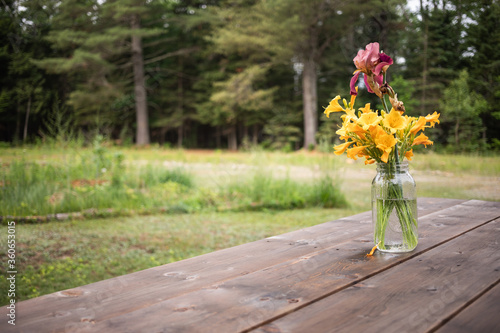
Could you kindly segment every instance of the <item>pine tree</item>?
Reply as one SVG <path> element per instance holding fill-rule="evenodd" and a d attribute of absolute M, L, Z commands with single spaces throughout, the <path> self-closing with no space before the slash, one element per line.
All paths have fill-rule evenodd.
<path fill-rule="evenodd" d="M 2 60 L 0 86 L 1 90 L 0 97 L 0 113 L 3 119 L 0 123 L 5 124 L 4 133 L 9 133 L 14 142 L 21 139 L 25 142 L 28 138 L 30 123 L 36 121 L 40 124 L 39 114 L 43 107 L 49 104 L 54 95 L 54 91 L 49 88 L 53 78 L 45 78 L 42 72 L 32 64 L 33 60 L 44 56 L 48 51 L 47 43 L 42 39 L 48 30 L 48 23 L 52 10 L 53 2 L 40 0 L 27 0 L 19 2 L 4 1 L 0 5 L 0 40 L 1 44 L 0 53 Z"/>
<path fill-rule="evenodd" d="M 438 0 L 434 1 L 421 1 L 419 16 L 411 16 L 410 31 L 407 31 L 406 38 L 405 53 L 406 65 L 405 78 L 414 82 L 415 89 L 415 95 L 419 100 L 419 115 L 430 113 L 438 109 L 443 90 L 449 85 L 451 81 L 457 78 L 458 72 L 466 66 L 464 55 L 467 47 L 462 37 L 464 29 L 464 23 L 462 19 L 464 8 L 460 7 L 461 0 Z"/>
<path fill-rule="evenodd" d="M 162 143 L 166 139 L 176 142 L 178 148 L 201 145 L 209 147 L 211 138 L 208 133 L 199 129 L 206 127 L 207 120 L 199 117 L 197 110 L 209 100 L 212 83 L 211 74 L 217 75 L 219 67 L 216 59 L 207 48 L 208 43 L 204 38 L 210 33 L 212 25 L 216 18 L 211 12 L 211 8 L 217 5 L 217 0 L 208 1 L 200 0 L 185 0 L 176 2 L 167 2 L 161 5 L 157 11 L 157 17 L 153 18 L 167 27 L 164 34 L 155 38 L 150 38 L 148 42 L 151 46 L 145 48 L 145 52 L 152 53 L 152 59 L 147 59 L 146 68 L 151 77 L 152 82 L 150 86 L 152 97 L 151 101 L 154 106 L 151 124 L 156 138 Z M 162 52 L 158 54 L 158 44 L 165 40 Z"/>
<path fill-rule="evenodd" d="M 141 145 L 150 143 L 144 68 L 141 42 L 143 37 L 161 33 L 158 29 L 142 29 L 140 19 L 149 9 L 145 2 L 124 0 L 107 1 L 101 5 L 97 0 L 63 0 L 54 18 L 54 27 L 48 38 L 61 56 L 41 60 L 36 64 L 50 72 L 68 75 L 74 84 L 67 103 L 77 111 L 79 124 L 85 125 L 114 124 L 119 118 L 111 112 L 118 101 L 132 88 L 136 113 L 136 144 Z"/>
<path fill-rule="evenodd" d="M 470 83 L 474 90 L 483 96 L 488 105 L 486 110 L 482 115 L 483 121 L 487 129 L 486 135 L 490 140 L 495 139 L 500 140 L 500 49 L 496 46 L 500 44 L 500 2 L 491 0 L 484 0 L 480 1 L 470 1 L 467 14 L 470 18 L 471 23 L 466 31 L 467 35 L 466 40 L 469 52 L 473 54 L 470 58 Z"/>

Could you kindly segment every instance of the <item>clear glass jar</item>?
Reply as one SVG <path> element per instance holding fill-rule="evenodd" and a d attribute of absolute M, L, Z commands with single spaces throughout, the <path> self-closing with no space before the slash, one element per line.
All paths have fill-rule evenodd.
<path fill-rule="evenodd" d="M 409 173 L 407 161 L 399 163 L 381 163 L 377 164 L 377 174 L 372 182 L 372 218 L 374 234 L 374 242 L 379 250 L 383 252 L 399 253 L 413 251 L 417 245 L 418 240 L 417 201 L 415 181 Z"/>

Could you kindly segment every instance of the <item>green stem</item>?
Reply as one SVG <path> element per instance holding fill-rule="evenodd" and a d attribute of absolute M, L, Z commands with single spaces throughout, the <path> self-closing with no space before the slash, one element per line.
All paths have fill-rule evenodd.
<path fill-rule="evenodd" d="M 384 96 L 383 94 L 381 98 L 380 98 L 382 102 L 384 109 L 386 112 L 387 113 L 391 112 L 390 111 L 388 108 L 387 103 L 385 100 Z"/>

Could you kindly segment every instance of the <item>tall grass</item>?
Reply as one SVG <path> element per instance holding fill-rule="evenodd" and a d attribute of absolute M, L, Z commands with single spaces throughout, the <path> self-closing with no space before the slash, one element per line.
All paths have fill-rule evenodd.
<path fill-rule="evenodd" d="M 233 198 L 239 198 L 243 209 L 288 209 L 310 207 L 322 207 L 329 208 L 346 206 L 346 200 L 330 176 L 326 175 L 322 178 L 315 180 L 311 183 L 306 183 L 295 181 L 288 176 L 283 179 L 275 178 L 270 174 L 260 172 L 256 172 L 252 178 L 245 182 L 235 182 L 226 187 L 223 192 L 226 197 Z"/>
<path fill-rule="evenodd" d="M 113 215 L 126 214 L 132 212 L 155 212 L 159 210 L 170 212 L 191 212 L 205 210 L 221 211 L 230 210 L 286 209 L 318 206 L 323 207 L 334 207 L 345 206 L 346 202 L 329 172 L 318 180 L 300 182 L 287 177 L 273 177 L 272 172 L 257 164 L 254 177 L 244 177 L 235 182 L 213 187 L 198 187 L 194 176 L 180 167 L 168 168 L 161 164 L 145 161 L 126 161 L 124 154 L 110 151 L 97 142 L 91 150 L 76 151 L 71 149 L 63 158 L 40 162 L 28 161 L 24 158 L 2 165 L 0 196 L 1 201 L 0 216 L 43 216 L 63 213 L 84 212 L 90 210 Z"/>
<path fill-rule="evenodd" d="M 191 177 L 185 171 L 174 169 L 170 170 L 149 165 L 129 167 L 110 165 L 106 168 L 95 169 L 95 164 L 88 164 L 84 158 L 79 161 L 70 162 L 66 165 L 48 164 L 40 164 L 22 161 L 13 162 L 2 170 L 3 178 L 0 196 L 2 203 L 0 210 L 0 215 L 22 216 L 43 215 L 62 213 L 79 212 L 89 209 L 148 209 L 164 206 L 188 193 L 193 186 Z"/>

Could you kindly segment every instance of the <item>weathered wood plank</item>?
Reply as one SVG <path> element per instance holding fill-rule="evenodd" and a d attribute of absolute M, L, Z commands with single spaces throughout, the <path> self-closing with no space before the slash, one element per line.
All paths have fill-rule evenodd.
<path fill-rule="evenodd" d="M 463 333 L 478 332 L 487 333 L 500 332 L 500 285 L 497 281 L 496 285 L 468 307 L 458 314 L 436 331 L 438 333 Z"/>
<path fill-rule="evenodd" d="M 202 288 L 207 288 L 227 280 L 278 264 L 283 261 L 309 254 L 334 244 L 338 244 L 365 234 L 371 230 L 371 216 L 369 211 L 356 216 L 326 223 L 297 231 L 190 259 L 103 281 L 86 286 L 44 296 L 18 304 L 19 320 L 23 322 L 23 327 L 35 327 L 42 322 L 58 323 L 62 319 L 68 325 L 84 326 L 102 320 L 151 305 Z M 419 213 L 421 216 L 464 202 L 460 200 L 424 198 L 419 201 Z M 366 247 L 370 248 L 371 236 L 357 240 L 361 243 L 366 243 Z M 48 326 L 58 330 L 56 323 Z"/>
<path fill-rule="evenodd" d="M 481 225 L 500 215 L 500 209 L 478 209 L 481 205 L 457 205 L 421 218 L 424 237 L 414 253 L 400 255 L 378 254 L 370 259 L 365 256 L 370 246 L 361 246 L 358 239 L 317 251 L 306 256 L 298 257 L 247 275 L 238 277 L 196 292 L 179 296 L 139 310 L 96 323 L 95 328 L 102 331 L 112 332 L 139 331 L 148 330 L 182 332 L 205 332 L 210 331 L 231 332 L 249 329 L 262 322 L 287 313 L 294 309 L 314 302 L 328 294 L 334 293 L 430 249 Z"/>
<path fill-rule="evenodd" d="M 355 332 L 425 332 L 429 329 L 437 326 L 444 319 L 448 317 L 500 279 L 500 245 L 498 241 L 498 234 L 500 227 L 500 219 L 475 229 L 438 247 L 411 259 L 375 276 L 265 325 L 255 330 L 255 332 Z M 498 312 L 488 320 L 498 320 Z M 467 332 L 488 332 L 474 329 Z M 473 313 L 484 319 L 483 314 Z"/>

